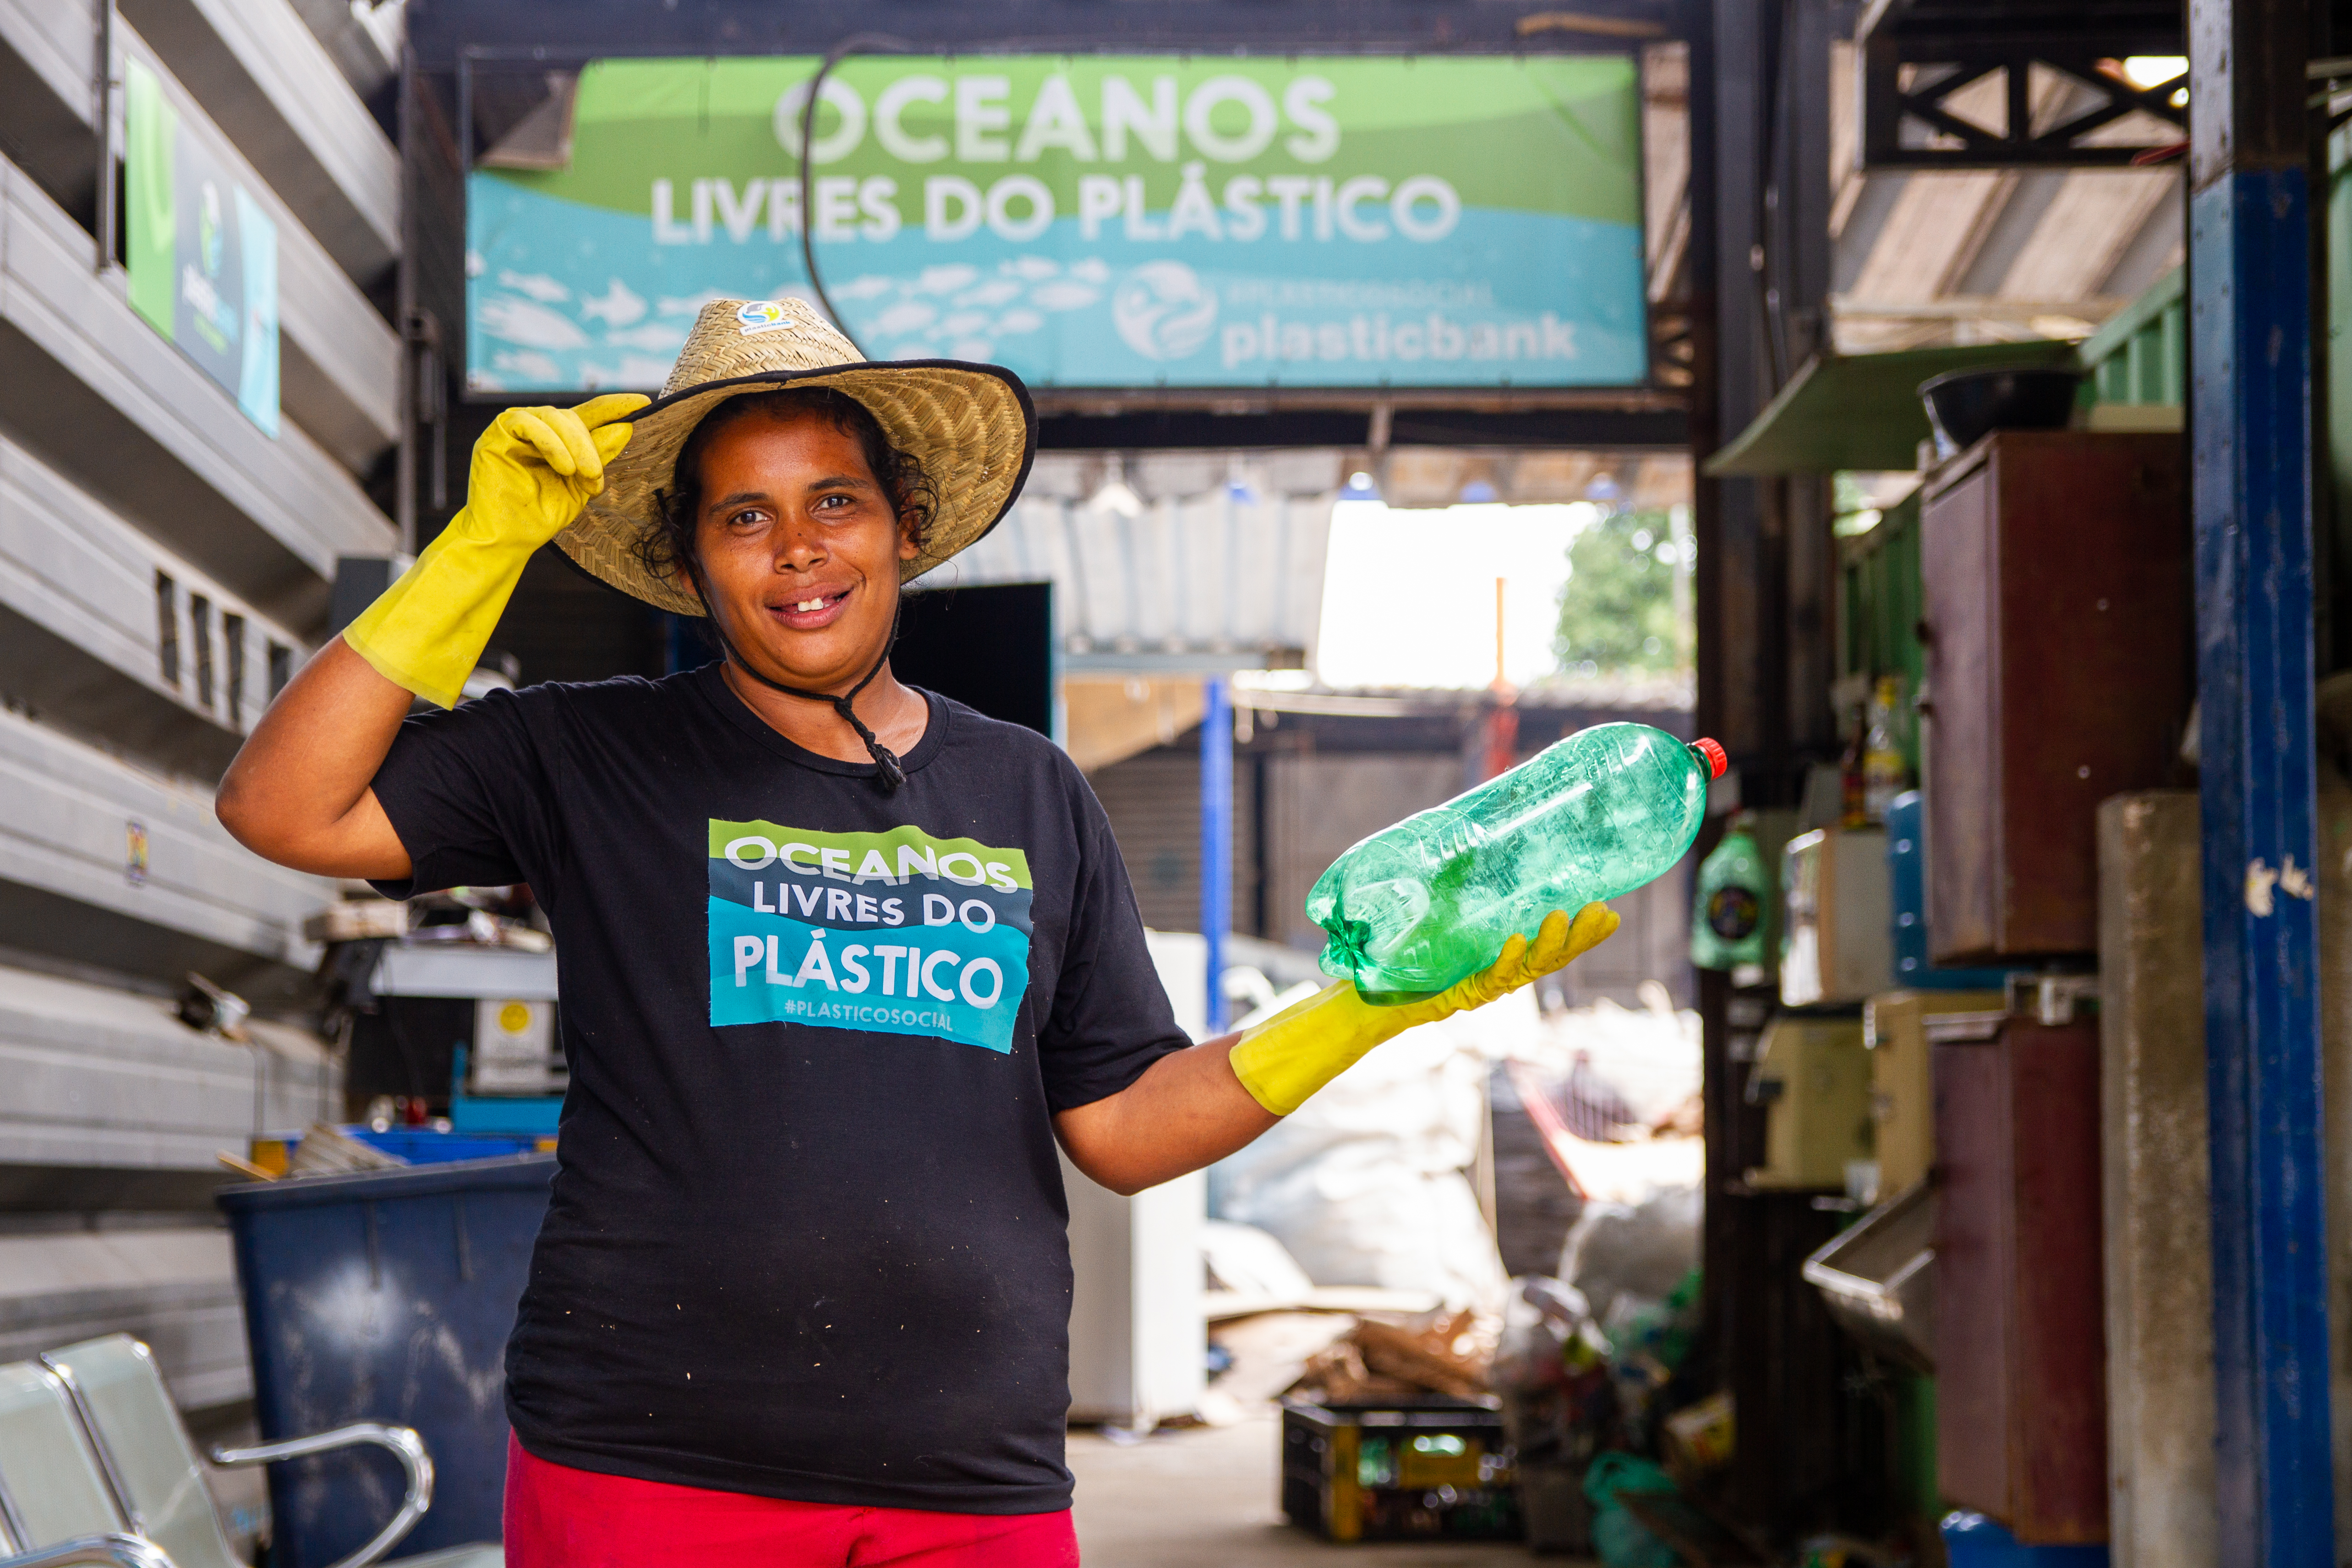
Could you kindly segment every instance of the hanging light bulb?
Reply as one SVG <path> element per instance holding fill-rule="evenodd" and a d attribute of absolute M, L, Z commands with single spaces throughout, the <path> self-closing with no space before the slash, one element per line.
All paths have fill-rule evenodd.
<path fill-rule="evenodd" d="M 1262 497 L 1252 482 L 1237 454 L 1228 461 L 1225 492 L 1228 499 L 1238 505 L 1252 506 L 1258 504 Z"/>
<path fill-rule="evenodd" d="M 1125 479 L 1123 459 L 1115 455 L 1111 459 L 1106 480 L 1091 498 L 1089 506 L 1131 518 L 1139 517 L 1145 509 L 1144 501 Z"/>

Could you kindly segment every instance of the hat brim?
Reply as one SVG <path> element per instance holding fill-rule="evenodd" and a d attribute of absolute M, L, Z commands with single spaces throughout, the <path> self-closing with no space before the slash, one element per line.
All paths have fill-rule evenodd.
<path fill-rule="evenodd" d="M 890 444 L 921 463 L 936 495 L 935 512 L 919 554 L 901 565 L 900 581 L 913 580 L 986 536 L 1010 509 L 1029 473 L 1036 447 L 1036 415 L 1028 390 L 1010 370 L 965 361 L 917 360 L 772 371 L 701 382 L 662 397 L 633 415 L 631 440 L 606 466 L 604 487 L 554 542 L 577 564 L 605 582 L 656 608 L 689 617 L 707 613 L 692 585 L 650 569 L 642 544 L 658 526 L 658 498 L 674 488 L 676 462 L 697 425 L 719 404 L 733 397 L 790 388 L 836 387 L 870 411 Z"/>

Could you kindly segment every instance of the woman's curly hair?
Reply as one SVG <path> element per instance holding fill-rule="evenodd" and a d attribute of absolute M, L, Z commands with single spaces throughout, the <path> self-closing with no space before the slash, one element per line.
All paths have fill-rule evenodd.
<path fill-rule="evenodd" d="M 856 439 L 873 476 L 887 496 L 903 524 L 910 528 L 919 549 L 927 546 L 939 499 L 933 482 L 918 458 L 892 445 L 871 412 L 855 398 L 831 387 L 815 387 L 743 394 L 726 400 L 708 413 L 690 434 L 676 460 L 671 489 L 656 494 L 657 526 L 640 534 L 635 549 L 642 562 L 656 576 L 690 587 L 698 570 L 698 521 L 701 507 L 700 460 L 709 442 L 724 428 L 756 413 L 777 418 L 807 413 L 825 418 L 836 430 Z"/>

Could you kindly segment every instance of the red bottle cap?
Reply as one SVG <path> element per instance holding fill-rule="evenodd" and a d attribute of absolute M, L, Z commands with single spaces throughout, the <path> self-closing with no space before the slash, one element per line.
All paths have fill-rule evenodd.
<path fill-rule="evenodd" d="M 1710 779 L 1720 779 L 1727 768 L 1727 757 L 1723 747 L 1714 739 L 1703 737 L 1692 743 L 1692 747 L 1704 759 L 1710 770 Z"/>

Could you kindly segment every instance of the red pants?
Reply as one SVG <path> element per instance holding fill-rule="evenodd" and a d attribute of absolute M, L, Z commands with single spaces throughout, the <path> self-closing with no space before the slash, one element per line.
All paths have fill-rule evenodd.
<path fill-rule="evenodd" d="M 509 1436 L 504 1511 L 506 1568 L 709 1568 L 715 1563 L 760 1568 L 1078 1568 L 1079 1556 L 1070 1511 L 1018 1515 L 984 1515 L 809 1503 L 605 1475 L 551 1463 L 531 1456 Z"/>

